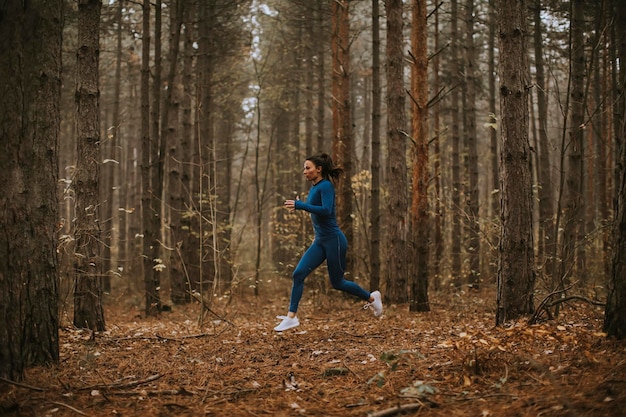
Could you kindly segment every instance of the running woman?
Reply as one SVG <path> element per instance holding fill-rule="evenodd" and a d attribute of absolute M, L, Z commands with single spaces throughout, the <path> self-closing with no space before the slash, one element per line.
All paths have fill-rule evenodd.
<path fill-rule="evenodd" d="M 298 200 L 286 200 L 284 206 L 291 211 L 298 210 L 304 210 L 310 213 L 315 235 L 314 241 L 304 253 L 292 275 L 293 281 L 289 309 L 286 316 L 276 316 L 283 321 L 273 329 L 280 332 L 297 327 L 300 323 L 296 315 L 303 292 L 305 278 L 326 260 L 330 280 L 333 288 L 349 293 L 369 303 L 365 306 L 371 308 L 376 316 L 381 316 L 383 308 L 380 291 L 369 292 L 364 289 L 354 282 L 346 280 L 344 276 L 348 243 L 346 237 L 337 224 L 336 215 L 335 192 L 333 181 L 337 179 L 343 172 L 343 168 L 335 166 L 330 156 L 323 153 L 309 157 L 305 160 L 303 173 L 305 177 L 312 185 L 306 202 Z"/>

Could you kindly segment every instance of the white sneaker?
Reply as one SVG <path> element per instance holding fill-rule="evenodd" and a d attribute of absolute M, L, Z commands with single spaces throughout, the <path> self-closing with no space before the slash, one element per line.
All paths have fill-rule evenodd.
<path fill-rule="evenodd" d="M 299 321 L 297 317 L 291 318 L 285 316 L 280 324 L 274 328 L 275 331 L 280 332 L 299 326 Z"/>
<path fill-rule="evenodd" d="M 371 293 L 371 295 L 374 299 L 374 301 L 370 303 L 366 304 L 365 308 L 371 308 L 373 311 L 375 316 L 377 317 L 381 315 L 383 311 L 383 307 L 381 294 L 379 291 L 375 291 Z"/>

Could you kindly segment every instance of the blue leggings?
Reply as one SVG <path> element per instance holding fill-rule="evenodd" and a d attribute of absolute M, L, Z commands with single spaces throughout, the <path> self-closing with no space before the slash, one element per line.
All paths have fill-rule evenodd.
<path fill-rule="evenodd" d="M 345 236 L 341 231 L 337 235 L 321 238 L 316 238 L 312 244 L 304 253 L 292 275 L 293 281 L 289 311 L 296 314 L 303 292 L 305 278 L 326 260 L 327 264 L 328 272 L 333 288 L 349 293 L 367 301 L 371 294 L 355 283 L 344 279 L 344 274 L 346 263 L 346 255 L 348 244 Z"/>

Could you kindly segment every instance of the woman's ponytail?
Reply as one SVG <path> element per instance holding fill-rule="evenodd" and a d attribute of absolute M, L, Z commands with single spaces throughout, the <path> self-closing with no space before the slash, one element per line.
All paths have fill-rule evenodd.
<path fill-rule="evenodd" d="M 314 163 L 316 167 L 321 167 L 322 169 L 321 173 L 323 178 L 337 180 L 344 171 L 342 167 L 336 166 L 332 160 L 331 156 L 325 153 L 320 153 L 322 154 L 315 155 L 306 159 Z"/>

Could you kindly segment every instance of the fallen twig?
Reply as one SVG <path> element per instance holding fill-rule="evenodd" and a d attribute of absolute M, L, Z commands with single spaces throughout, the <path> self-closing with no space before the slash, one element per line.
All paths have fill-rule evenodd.
<path fill-rule="evenodd" d="M 65 407 L 77 413 L 78 414 L 86 416 L 87 414 L 67 404 L 59 402 L 53 401 L 48 401 L 49 404 L 57 405 L 60 406 Z"/>
<path fill-rule="evenodd" d="M 345 360 L 344 359 L 343 364 L 347 370 L 353 374 L 361 383 L 365 382 L 361 376 L 360 376 L 355 372 L 347 365 Z"/>
<path fill-rule="evenodd" d="M 336 333 L 342 333 L 352 337 L 361 338 L 366 338 L 364 337 L 371 338 L 378 338 L 383 339 L 387 336 L 375 334 L 356 334 L 345 331 L 340 331 Z M 334 336 L 335 333 L 334 332 L 332 336 Z"/>
<path fill-rule="evenodd" d="M 404 404 L 394 407 L 368 414 L 368 417 L 385 417 L 410 411 L 414 411 L 419 409 L 423 407 L 424 405 L 420 403 L 413 403 L 409 404 Z"/>
<path fill-rule="evenodd" d="M 572 288 L 577 284 L 573 283 L 566 288 L 560 289 L 555 290 L 548 294 L 541 302 L 533 314 L 528 323 L 532 325 L 537 323 L 543 311 L 550 315 L 551 315 L 547 305 L 553 296 L 566 292 Z"/>
<path fill-rule="evenodd" d="M 41 388 L 40 388 L 10 380 L 2 377 L 0 377 L 0 381 L 2 381 L 9 384 L 36 391 L 43 392 L 46 390 Z"/>
<path fill-rule="evenodd" d="M 599 301 L 592 300 L 582 296 L 576 295 L 566 297 L 557 299 L 558 300 L 553 301 L 545 306 L 546 307 L 552 307 L 558 304 L 564 303 L 573 300 L 577 300 L 584 301 L 590 304 L 601 307 L 605 307 L 605 303 L 603 303 Z"/>
<path fill-rule="evenodd" d="M 204 393 L 203 397 L 200 402 L 203 403 L 207 400 L 209 395 L 213 395 L 213 398 L 217 398 L 219 401 L 211 403 L 214 405 L 221 402 L 230 401 L 234 398 L 238 398 L 242 394 L 246 394 L 256 392 L 256 389 L 237 389 L 215 390 L 211 390 L 207 388 Z"/>
<path fill-rule="evenodd" d="M 175 341 L 183 340 L 188 339 L 195 339 L 210 336 L 216 336 L 216 334 L 214 333 L 201 333 L 199 334 L 187 335 L 175 338 L 165 337 L 157 334 L 156 337 L 157 338 L 162 340 Z"/>
<path fill-rule="evenodd" d="M 198 394 L 195 392 L 189 391 L 181 387 L 180 389 L 153 390 L 147 390 L 125 391 L 118 391 L 110 393 L 110 395 L 125 396 L 134 396 L 141 395 L 146 396 L 177 395 L 181 395 L 192 396 Z"/>
<path fill-rule="evenodd" d="M 458 398 L 458 392 L 457 394 L 457 398 L 454 398 L 454 400 L 460 402 L 465 401 L 469 401 L 480 400 L 485 398 L 496 397 L 508 397 L 513 399 L 517 399 L 519 397 L 518 396 L 514 394 L 502 393 L 496 393 L 486 394 L 475 396 L 465 396 Z"/>
<path fill-rule="evenodd" d="M 533 315 L 529 321 L 529 324 L 534 324 L 538 322 L 540 316 L 542 311 L 545 311 L 549 313 L 549 308 L 574 300 L 583 301 L 592 305 L 601 307 L 605 307 L 605 303 L 589 299 L 585 297 L 577 295 L 566 296 L 568 297 L 559 298 L 550 302 L 548 302 L 550 296 L 546 297 L 542 302 Z"/>
<path fill-rule="evenodd" d="M 154 340 L 177 341 L 181 341 L 187 339 L 195 339 L 205 337 L 214 336 L 218 336 L 218 333 L 201 333 L 195 334 L 182 336 L 178 337 L 167 337 L 157 334 L 154 336 L 131 336 L 115 338 L 107 339 L 100 339 L 100 341 L 110 342 L 114 342 L 136 340 Z"/>
<path fill-rule="evenodd" d="M 93 385 L 86 387 L 80 388 L 80 390 L 88 390 L 99 389 L 103 390 L 116 389 L 127 388 L 136 386 L 152 382 L 162 377 L 162 374 L 155 374 L 143 380 L 128 382 L 129 383 Z"/>

